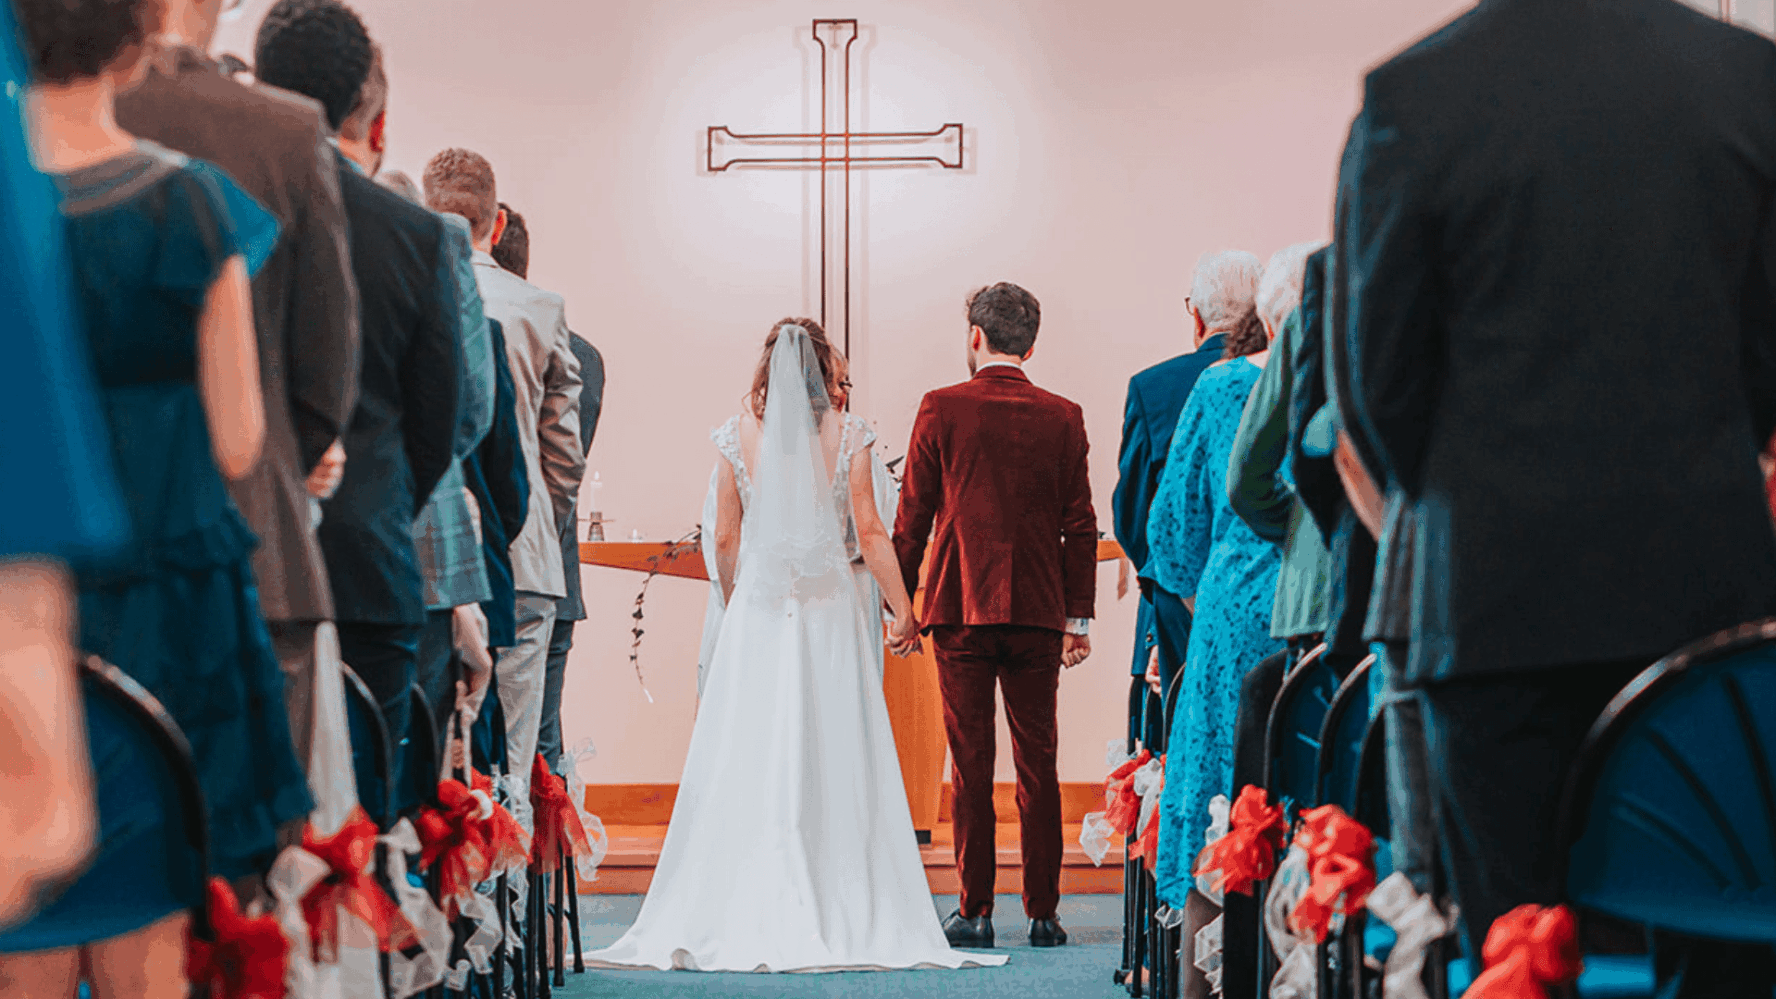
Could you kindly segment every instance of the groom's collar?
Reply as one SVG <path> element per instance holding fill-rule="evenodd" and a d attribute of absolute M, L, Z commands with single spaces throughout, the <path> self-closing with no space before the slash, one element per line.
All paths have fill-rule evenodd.
<path fill-rule="evenodd" d="M 1021 381 L 1028 383 L 1028 376 L 1019 365 L 1006 362 L 994 362 L 979 367 L 973 377 L 977 379 L 986 378 Z"/>

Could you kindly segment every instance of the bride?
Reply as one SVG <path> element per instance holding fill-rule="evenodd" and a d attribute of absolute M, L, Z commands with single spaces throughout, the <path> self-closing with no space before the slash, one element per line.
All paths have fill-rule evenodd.
<path fill-rule="evenodd" d="M 746 410 L 712 435 L 724 461 L 718 469 L 714 584 L 721 588 L 723 608 L 676 803 L 650 891 L 633 926 L 615 945 L 587 956 L 598 966 L 718 971 L 806 972 L 997 966 L 1005 956 L 954 951 L 943 936 L 918 851 L 875 661 L 882 644 L 875 594 L 852 568 L 860 557 L 889 606 L 893 644 L 909 651 L 918 641 L 916 620 L 878 509 L 871 449 L 875 436 L 863 420 L 835 409 L 831 399 L 843 390 L 843 360 L 816 322 L 801 319 L 778 322 L 767 339 Z"/>

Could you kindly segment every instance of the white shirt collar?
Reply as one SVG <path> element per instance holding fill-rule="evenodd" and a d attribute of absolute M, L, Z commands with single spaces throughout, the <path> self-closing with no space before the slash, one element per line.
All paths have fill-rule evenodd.
<path fill-rule="evenodd" d="M 994 367 L 1010 367 L 1022 371 L 1022 367 L 1021 363 L 1009 361 L 998 361 L 979 365 L 976 370 L 976 373 Z"/>

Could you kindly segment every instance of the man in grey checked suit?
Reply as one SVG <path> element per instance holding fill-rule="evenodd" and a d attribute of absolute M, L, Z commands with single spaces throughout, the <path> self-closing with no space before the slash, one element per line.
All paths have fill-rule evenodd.
<path fill-rule="evenodd" d="M 184 46 L 170 49 L 138 88 L 117 98 L 118 124 L 136 135 L 219 166 L 278 218 L 282 232 L 276 249 L 252 284 L 266 426 L 263 458 L 251 475 L 229 483 L 230 493 L 261 542 L 252 560 L 260 599 L 285 675 L 285 695 L 299 759 L 313 765 L 317 630 L 333 619 L 334 607 L 316 531 L 317 500 L 332 494 L 341 470 L 333 447 L 342 435 L 355 405 L 359 371 L 359 312 L 335 157 L 321 109 L 314 101 L 275 88 L 234 82 L 206 54 L 221 5 L 211 0 L 173 6 L 163 31 Z"/>
<path fill-rule="evenodd" d="M 506 719 L 508 769 L 527 785 L 541 724 L 546 663 L 558 601 L 567 594 L 558 525 L 571 520 L 586 461 L 579 434 L 580 366 L 572 350 L 562 297 L 534 286 L 500 267 L 489 253 L 503 233 L 504 220 L 499 209 L 493 170 L 485 158 L 464 149 L 448 149 L 434 156 L 425 170 L 422 187 L 432 209 L 462 215 L 469 223 L 475 246 L 475 271 L 487 316 L 502 325 L 515 388 L 515 407 L 521 445 L 530 486 L 530 511 L 522 530 L 510 547 L 516 591 L 516 645 L 501 652 L 495 668 L 500 700 Z"/>

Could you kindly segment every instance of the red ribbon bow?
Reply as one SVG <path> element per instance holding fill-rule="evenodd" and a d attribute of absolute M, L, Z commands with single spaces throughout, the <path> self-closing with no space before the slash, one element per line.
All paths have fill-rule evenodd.
<path fill-rule="evenodd" d="M 438 792 L 439 808 L 429 807 L 422 809 L 414 824 L 422 846 L 419 864 L 421 872 L 429 869 L 439 863 L 441 895 L 454 908 L 457 900 L 473 892 L 474 886 L 489 879 L 492 857 L 484 830 L 488 820 L 482 818 L 483 802 L 459 781 L 448 779 L 440 782 Z"/>
<path fill-rule="evenodd" d="M 1362 909 L 1376 882 L 1373 862 L 1375 850 L 1373 834 L 1336 805 L 1328 805 L 1302 813 L 1302 826 L 1295 840 L 1308 854 L 1311 880 L 1308 890 L 1298 901 L 1289 918 L 1290 929 L 1299 934 L 1307 934 L 1317 943 L 1325 942 L 1334 914 L 1348 914 Z"/>
<path fill-rule="evenodd" d="M 1153 758 L 1151 752 L 1144 748 L 1137 757 L 1124 763 L 1109 775 L 1106 782 L 1106 820 L 1112 828 L 1126 837 L 1134 833 L 1140 809 L 1140 799 L 1133 789 L 1133 774 Z"/>
<path fill-rule="evenodd" d="M 530 857 L 531 869 L 537 873 L 550 874 L 560 870 L 562 853 L 590 852 L 589 840 L 578 812 L 567 790 L 565 779 L 551 772 L 543 756 L 539 754 L 535 757 L 531 778 L 531 799 L 535 829 Z"/>
<path fill-rule="evenodd" d="M 1230 811 L 1228 832 L 1210 844 L 1198 855 L 1195 872 L 1200 875 L 1214 872 L 1213 889 L 1224 893 L 1251 894 L 1256 882 L 1272 877 L 1276 869 L 1277 855 L 1286 840 L 1287 828 L 1282 807 L 1268 805 L 1266 790 L 1248 784 L 1241 791 Z"/>
<path fill-rule="evenodd" d="M 1576 935 L 1576 919 L 1566 906 L 1547 908 L 1525 904 L 1500 917 L 1491 926 L 1483 950 L 1486 969 L 1472 984 L 1465 995 L 1471 999 L 1549 999 L 1551 988 L 1563 987 L 1577 980 L 1583 966 Z"/>
<path fill-rule="evenodd" d="M 404 950 L 418 940 L 417 932 L 388 895 L 365 870 L 373 859 L 378 829 L 360 806 L 334 836 L 321 840 L 310 823 L 304 830 L 303 848 L 327 863 L 332 872 L 307 892 L 302 901 L 316 963 L 337 961 L 341 909 L 359 918 L 373 930 L 380 950 Z"/>
<path fill-rule="evenodd" d="M 207 990 L 212 999 L 285 999 L 289 944 L 276 919 L 269 915 L 250 919 L 241 912 L 236 895 L 223 878 L 212 878 L 207 886 L 208 916 L 215 940 L 206 941 L 187 931 L 185 974 L 191 984 Z"/>
<path fill-rule="evenodd" d="M 493 815 L 482 824 L 483 837 L 487 844 L 490 857 L 489 869 L 491 874 L 498 874 L 527 863 L 530 853 L 531 838 L 516 819 L 494 796 L 491 778 L 470 769 L 474 789 L 485 793 L 493 803 Z"/>
<path fill-rule="evenodd" d="M 1154 868 L 1157 857 L 1157 841 L 1160 825 L 1159 807 L 1155 806 L 1150 813 L 1146 824 L 1139 833 L 1130 856 L 1141 859 L 1146 869 L 1150 871 Z M 1160 773 L 1159 778 L 1148 791 L 1149 795 L 1156 797 L 1163 791 L 1164 781 L 1164 756 L 1160 759 Z"/>

